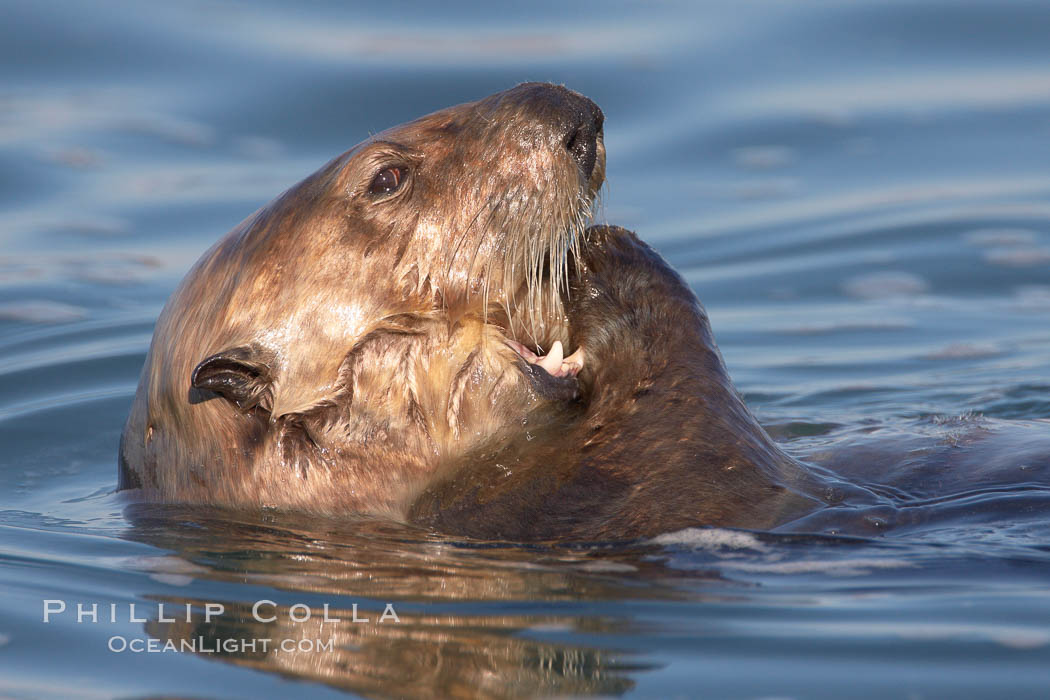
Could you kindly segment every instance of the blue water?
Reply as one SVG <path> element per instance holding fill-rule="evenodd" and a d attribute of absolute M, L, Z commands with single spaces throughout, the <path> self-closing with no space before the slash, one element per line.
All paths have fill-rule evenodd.
<path fill-rule="evenodd" d="M 473 3 L 55 2 L 0 3 L 0 695 L 13 698 L 503 697 L 507 696 L 1041 698 L 1050 695 L 1050 20 L 1050 3 L 945 1 L 530 3 L 479 10 Z M 871 488 L 882 500 L 856 512 L 821 514 L 793 532 L 686 531 L 630 546 L 522 547 L 455 541 L 375 522 L 345 523 L 129 505 L 115 494 L 117 443 L 158 311 L 188 266 L 216 239 L 256 208 L 368 134 L 435 109 L 495 92 L 527 79 L 559 81 L 593 98 L 605 111 L 608 176 L 600 219 L 637 230 L 684 274 L 705 304 L 732 377 L 754 411 L 788 450 Z M 193 640 L 302 639 L 333 647 L 282 652 L 110 651 L 115 644 Z M 250 607 L 273 600 L 274 623 L 255 622 Z M 98 622 L 76 621 L 76 603 L 98 604 Z M 306 623 L 288 619 L 296 603 L 315 611 Z M 68 604 L 44 624 L 45 599 Z M 203 621 L 206 603 L 223 604 L 223 613 Z M 389 602 L 401 622 L 377 622 Z M 324 603 L 342 623 L 321 623 Z"/>

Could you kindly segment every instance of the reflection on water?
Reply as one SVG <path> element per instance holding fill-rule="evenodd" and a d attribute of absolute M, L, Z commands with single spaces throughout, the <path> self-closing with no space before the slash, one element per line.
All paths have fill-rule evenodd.
<path fill-rule="evenodd" d="M 1050 76 L 1046 2 L 881 0 L 877 2 L 586 4 L 535 2 L 482 13 L 474 3 L 365 5 L 207 0 L 173 3 L 17 1 L 6 4 L 0 32 L 0 658 L 6 661 L 0 694 L 17 698 L 586 696 L 1045 697 L 1049 639 L 1050 513 Z M 209 245 L 252 211 L 362 137 L 426 112 L 535 79 L 563 82 L 598 101 L 607 116 L 608 177 L 603 218 L 639 230 L 685 275 L 706 305 L 733 379 L 761 419 L 790 451 L 871 494 L 768 533 L 690 530 L 646 542 L 529 546 L 454 540 L 378 522 L 334 523 L 278 515 L 131 506 L 114 494 L 116 446 L 158 311 L 182 274 Z M 106 645 L 115 637 L 164 641 L 271 638 L 320 641 L 326 649 L 232 653 L 112 652 Z M 144 609 L 146 621 L 76 622 L 76 602 Z M 190 621 L 160 622 L 159 603 L 194 606 Z M 40 614 L 43 599 L 68 600 L 71 610 L 45 625 Z M 274 600 L 277 621 L 262 624 L 251 615 L 255 601 Z M 318 613 L 327 602 L 333 617 L 369 616 L 371 623 L 324 623 Z M 297 603 L 316 611 L 306 623 L 289 619 Z M 390 602 L 401 622 L 375 623 Z M 208 603 L 223 603 L 223 614 L 204 620 Z"/>
<path fill-rule="evenodd" d="M 209 616 L 205 607 L 218 601 L 180 596 L 148 597 L 167 609 L 145 625 L 147 635 L 208 658 L 319 682 L 367 695 L 395 691 L 402 697 L 487 697 L 618 694 L 634 687 L 630 674 L 656 667 L 633 654 L 584 644 L 551 643 L 529 637 L 529 631 L 554 631 L 566 636 L 629 634 L 631 624 L 621 617 L 558 614 L 556 602 L 578 600 L 607 601 L 680 599 L 682 594 L 653 577 L 662 568 L 641 556 L 647 548 L 617 548 L 611 556 L 600 550 L 486 545 L 449 541 L 421 531 L 378 522 L 319 524 L 316 520 L 274 515 L 262 521 L 234 512 L 218 513 L 179 507 L 131 506 L 124 512 L 131 526 L 126 535 L 177 555 L 150 559 L 135 564 L 161 580 L 187 583 L 198 577 L 276 589 L 282 593 L 258 600 L 222 601 L 223 613 Z M 513 613 L 515 601 L 543 602 L 550 611 L 543 614 Z M 631 582 L 601 576 L 627 572 L 640 577 Z M 638 582 L 652 578 L 655 584 L 639 589 Z M 511 603 L 501 613 L 499 602 Z M 187 621 L 186 605 L 194 609 Z"/>
<path fill-rule="evenodd" d="M 250 605 L 230 605 L 223 616 L 206 624 L 201 617 L 193 621 L 147 625 L 147 631 L 161 640 L 181 644 L 185 639 L 209 650 L 225 647 L 241 651 L 208 654 L 224 662 L 322 683 L 370 696 L 389 693 L 394 687 L 399 697 L 488 697 L 620 694 L 634 686 L 626 674 L 639 668 L 619 661 L 614 654 L 595 649 L 566 647 L 517 638 L 513 634 L 536 624 L 548 624 L 578 630 L 572 619 L 537 620 L 528 618 L 486 616 L 478 619 L 449 617 L 407 616 L 399 622 L 378 623 L 379 611 L 357 611 L 359 622 L 352 622 L 355 610 L 330 609 L 330 617 L 341 622 L 287 622 L 288 615 L 304 616 L 302 609 L 292 612 L 285 607 L 263 609 L 282 618 L 278 623 L 260 624 L 253 619 Z"/>
<path fill-rule="evenodd" d="M 455 541 L 433 533 L 382 521 L 337 522 L 290 514 L 271 514 L 262 519 L 247 513 L 187 507 L 134 504 L 123 511 L 131 527 L 123 535 L 178 554 L 178 560 L 190 566 L 190 573 L 206 572 L 210 578 L 278 587 L 292 586 L 293 590 L 361 596 L 383 600 L 432 600 L 436 601 L 487 600 L 573 600 L 581 597 L 598 600 L 615 600 L 632 596 L 633 586 L 613 579 L 608 581 L 590 574 L 603 571 L 627 571 L 643 576 L 647 569 L 660 569 L 637 559 L 644 549 L 618 546 L 572 548 Z M 646 598 L 675 598 L 674 590 L 657 587 L 634 591 Z M 150 573 L 166 573 L 151 564 Z M 184 572 L 181 564 L 168 574 Z"/>

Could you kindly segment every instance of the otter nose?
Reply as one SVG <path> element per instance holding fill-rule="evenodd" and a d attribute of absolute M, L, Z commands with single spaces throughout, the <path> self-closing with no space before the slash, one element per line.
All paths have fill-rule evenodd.
<path fill-rule="evenodd" d="M 578 114 L 563 140 L 563 144 L 582 169 L 585 178 L 590 178 L 595 165 L 597 154 L 597 139 L 602 132 L 604 116 L 599 107 L 592 101 L 580 95 L 575 95 L 578 99 Z"/>
<path fill-rule="evenodd" d="M 525 111 L 530 122 L 541 127 L 544 139 L 556 147 L 564 147 L 580 167 L 585 178 L 590 178 L 595 167 L 598 151 L 598 140 L 602 134 L 604 116 L 601 110 L 594 102 L 580 94 L 561 86 L 548 83 L 523 83 L 500 95 L 500 104 Z"/>

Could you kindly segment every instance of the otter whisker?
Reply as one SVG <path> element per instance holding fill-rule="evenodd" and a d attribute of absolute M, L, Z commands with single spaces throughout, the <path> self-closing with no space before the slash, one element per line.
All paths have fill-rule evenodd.
<path fill-rule="evenodd" d="M 477 243 L 471 256 L 467 269 L 467 278 L 472 280 L 476 262 L 480 251 L 488 241 L 483 231 L 490 230 L 493 218 L 501 208 L 500 202 L 496 201 L 489 207 L 482 230 L 482 235 L 477 236 Z M 475 221 L 479 220 L 476 216 Z"/>
<path fill-rule="evenodd" d="M 446 280 L 451 275 L 451 271 L 458 256 L 459 251 L 464 242 L 468 237 L 468 235 L 482 215 L 487 210 L 491 211 L 494 206 L 498 206 L 498 202 L 485 202 L 477 208 L 477 210 L 467 225 L 456 238 L 454 246 L 447 256 L 445 275 Z"/>
<path fill-rule="evenodd" d="M 496 234 L 492 247 L 493 253 L 498 251 L 503 254 L 505 263 L 507 254 L 506 247 L 509 214 L 508 207 L 500 206 L 503 217 L 495 228 Z M 489 293 L 492 277 L 492 266 L 496 256 L 493 254 L 488 256 L 485 264 L 484 279 L 484 295 L 483 299 L 484 319 L 487 321 L 490 300 Z M 507 271 L 504 265 L 502 284 L 506 284 L 507 279 L 514 279 L 507 276 Z M 512 318 L 509 309 L 505 309 L 508 316 L 508 323 L 512 326 Z"/>
<path fill-rule="evenodd" d="M 483 317 L 487 322 L 488 314 L 488 298 L 490 286 L 490 263 L 498 242 L 493 240 L 486 234 L 493 229 L 493 222 L 500 213 L 506 218 L 502 201 L 495 200 L 488 209 L 483 220 L 476 218 L 472 225 L 477 222 L 482 222 L 479 233 L 474 234 L 477 239 L 467 267 L 467 295 L 475 293 L 475 284 L 473 280 L 477 279 L 475 272 L 479 255 L 484 247 L 489 246 L 489 252 L 485 260 L 483 269 L 480 273 L 480 281 L 483 305 Z"/>

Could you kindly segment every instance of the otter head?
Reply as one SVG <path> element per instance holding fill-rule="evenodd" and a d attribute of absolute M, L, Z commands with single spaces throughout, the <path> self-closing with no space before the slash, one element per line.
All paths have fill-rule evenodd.
<path fill-rule="evenodd" d="M 327 513 L 378 512 L 396 515 L 438 472 L 500 431 L 517 426 L 530 411 L 571 399 L 579 358 L 562 358 L 562 345 L 570 340 L 560 293 L 604 173 L 601 111 L 591 101 L 562 87 L 531 82 L 475 102 L 448 108 L 378 134 L 341 155 L 241 223 L 201 258 L 172 296 L 159 319 L 121 446 L 122 484 L 157 500 L 296 508 Z"/>

